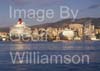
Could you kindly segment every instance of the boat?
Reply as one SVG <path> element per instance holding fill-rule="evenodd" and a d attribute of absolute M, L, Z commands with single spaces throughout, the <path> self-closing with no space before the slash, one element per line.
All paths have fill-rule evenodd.
<path fill-rule="evenodd" d="M 95 34 L 91 34 L 90 39 L 91 40 L 97 40 Z"/>
<path fill-rule="evenodd" d="M 61 40 L 63 38 L 64 40 L 68 39 L 66 40 L 73 40 L 74 38 L 74 31 L 70 29 L 66 28 L 61 32 L 60 36 Z"/>
<path fill-rule="evenodd" d="M 16 24 L 10 28 L 9 34 L 10 36 L 10 40 L 13 41 L 29 41 L 31 38 L 31 28 L 30 28 L 27 26 L 25 24 L 20 17 L 18 21 L 17 23 L 18 24 Z"/>

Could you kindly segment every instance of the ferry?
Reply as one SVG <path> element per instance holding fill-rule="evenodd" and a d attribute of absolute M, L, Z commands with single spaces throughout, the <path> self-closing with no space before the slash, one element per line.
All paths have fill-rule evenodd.
<path fill-rule="evenodd" d="M 61 32 L 60 38 L 62 39 L 63 38 L 69 40 L 73 40 L 74 38 L 74 31 L 70 29 L 66 28 Z"/>
<path fill-rule="evenodd" d="M 10 35 L 10 40 L 13 41 L 29 41 L 31 38 L 31 28 L 30 28 L 27 26 L 25 24 L 20 17 L 18 21 L 17 23 L 18 24 L 16 24 L 10 28 L 9 37 Z"/>

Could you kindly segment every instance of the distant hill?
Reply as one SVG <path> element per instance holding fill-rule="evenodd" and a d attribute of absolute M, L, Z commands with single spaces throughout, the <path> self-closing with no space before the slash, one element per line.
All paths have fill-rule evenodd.
<path fill-rule="evenodd" d="M 4 28 L 0 28 L 0 32 L 7 32 L 8 34 L 9 30 L 9 27 L 2 27 Z"/>
<path fill-rule="evenodd" d="M 29 27 L 34 28 L 38 27 L 36 28 L 42 27 L 46 28 L 47 27 L 63 27 L 68 24 L 73 24 L 71 23 L 75 24 L 74 23 L 86 24 L 91 23 L 95 25 L 95 26 L 100 28 L 100 18 L 83 18 L 79 19 L 75 19 L 75 20 L 70 19 L 66 19 L 52 23 L 48 23 L 37 25 L 31 26 Z M 0 28 L 0 32 L 9 32 L 9 27 L 4 27 L 6 28 Z"/>
<path fill-rule="evenodd" d="M 80 19 L 74 19 L 76 20 L 70 19 L 66 19 L 56 22 L 52 23 L 48 23 L 37 25 L 32 26 L 32 28 L 37 27 L 62 27 L 68 24 L 70 24 L 74 23 L 72 24 L 77 23 L 82 24 L 86 24 L 90 23 L 96 26 L 96 27 L 100 26 L 100 18 L 82 18 Z"/>

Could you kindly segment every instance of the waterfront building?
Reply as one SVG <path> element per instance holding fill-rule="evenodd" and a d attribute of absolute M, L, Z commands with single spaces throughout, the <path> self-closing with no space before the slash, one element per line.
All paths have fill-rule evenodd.
<path fill-rule="evenodd" d="M 39 40 L 43 41 L 46 40 L 47 40 L 47 33 L 45 28 L 39 28 L 38 32 L 39 34 Z"/>
<path fill-rule="evenodd" d="M 32 31 L 32 41 L 40 40 L 39 39 L 39 30 L 36 28 L 35 27 Z"/>
<path fill-rule="evenodd" d="M 99 39 L 100 39 L 100 26 L 96 26 L 95 29 L 96 38 Z"/>
<path fill-rule="evenodd" d="M 0 32 L 0 39 L 1 41 L 5 41 L 9 40 L 9 38 L 8 33 L 4 32 Z"/>
<path fill-rule="evenodd" d="M 100 34 L 100 26 L 96 27 L 95 28 L 95 32 L 96 34 Z"/>
<path fill-rule="evenodd" d="M 69 27 L 71 29 L 74 31 L 75 31 L 75 36 L 78 37 L 82 37 L 83 33 L 83 25 L 78 23 L 72 23 L 74 24 L 70 24 Z"/>

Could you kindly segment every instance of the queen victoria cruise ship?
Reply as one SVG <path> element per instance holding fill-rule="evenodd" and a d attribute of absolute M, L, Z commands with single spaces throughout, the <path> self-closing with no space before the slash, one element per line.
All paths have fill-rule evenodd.
<path fill-rule="evenodd" d="M 18 24 L 16 24 L 10 28 L 9 34 L 10 36 L 10 40 L 13 41 L 27 41 L 31 40 L 31 28 L 30 28 L 27 26 L 25 24 L 20 17 L 18 21 L 17 23 Z"/>

